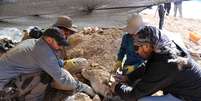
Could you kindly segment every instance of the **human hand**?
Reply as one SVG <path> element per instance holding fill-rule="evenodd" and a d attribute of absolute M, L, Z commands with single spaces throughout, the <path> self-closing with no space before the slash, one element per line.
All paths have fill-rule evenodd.
<path fill-rule="evenodd" d="M 116 61 L 116 62 L 113 67 L 113 72 L 116 72 L 118 68 L 120 68 L 122 64 L 122 62 L 120 61 Z"/>
<path fill-rule="evenodd" d="M 112 82 L 110 88 L 112 93 L 115 93 L 115 88 L 118 83 L 119 82 Z"/>
<path fill-rule="evenodd" d="M 86 84 L 82 83 L 82 84 L 79 90 L 80 91 L 85 93 L 92 97 L 94 97 L 96 95 L 94 91 L 91 87 Z"/>
<path fill-rule="evenodd" d="M 188 65 L 188 58 L 182 57 L 178 57 L 174 59 L 170 59 L 169 58 L 168 63 L 176 63 L 179 69 L 182 69 L 182 67 Z"/>
<path fill-rule="evenodd" d="M 124 83 L 128 82 L 128 80 L 127 76 L 118 74 L 117 73 L 114 77 L 115 81 L 119 83 L 120 82 L 124 82 Z"/>
<path fill-rule="evenodd" d="M 134 65 L 128 65 L 130 66 L 126 66 L 123 70 L 123 74 L 129 74 L 133 72 L 134 70 L 135 72 L 136 67 L 132 66 Z"/>

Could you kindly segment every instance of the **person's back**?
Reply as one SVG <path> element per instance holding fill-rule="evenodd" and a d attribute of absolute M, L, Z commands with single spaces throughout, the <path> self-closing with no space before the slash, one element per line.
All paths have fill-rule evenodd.
<path fill-rule="evenodd" d="M 40 40 L 33 39 L 29 39 L 22 42 L 14 48 L 9 51 L 0 58 L 0 88 L 2 89 L 4 85 L 10 81 L 10 80 L 19 76 L 20 75 L 29 73 L 33 73 L 41 71 L 43 71 L 37 67 L 37 64 L 34 59 L 31 53 L 32 53 L 34 48 L 39 41 Z"/>
<path fill-rule="evenodd" d="M 172 85 L 171 85 L 165 89 L 164 88 L 164 92 L 170 93 L 177 97 L 181 99 L 185 99 L 187 101 L 200 101 L 201 97 L 201 69 L 199 65 L 193 61 L 194 64 L 193 65 L 191 68 L 181 71 L 180 70 L 176 76 L 175 80 Z"/>
<path fill-rule="evenodd" d="M 189 59 L 189 65 L 182 67 L 182 69 L 179 69 L 175 63 L 168 63 L 167 61 L 170 57 L 166 55 L 156 54 L 154 54 L 150 59 L 148 64 L 147 67 L 147 72 L 146 76 L 147 76 L 146 80 L 150 80 L 150 86 L 152 82 L 154 84 L 157 77 L 160 82 L 159 78 L 160 80 L 161 78 L 161 82 L 157 84 L 156 82 L 155 87 L 158 88 L 162 88 L 159 90 L 163 90 L 164 94 L 171 94 L 176 97 L 180 99 L 184 99 L 186 101 L 200 101 L 201 97 L 201 69 L 199 65 L 192 59 Z M 153 78 L 151 81 L 150 78 Z"/>

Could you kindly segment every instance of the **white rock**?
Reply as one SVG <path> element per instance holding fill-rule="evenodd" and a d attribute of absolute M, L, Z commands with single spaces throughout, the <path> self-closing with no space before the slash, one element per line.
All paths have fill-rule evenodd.
<path fill-rule="evenodd" d="M 92 87 L 95 91 L 97 93 L 105 97 L 111 94 L 110 88 L 107 84 L 107 80 L 108 82 L 110 78 L 110 73 L 105 70 L 101 69 L 87 69 L 82 72 L 83 77 L 90 81 Z"/>
<path fill-rule="evenodd" d="M 83 93 L 77 93 L 73 95 L 64 100 L 65 101 L 93 101 L 87 94 Z"/>

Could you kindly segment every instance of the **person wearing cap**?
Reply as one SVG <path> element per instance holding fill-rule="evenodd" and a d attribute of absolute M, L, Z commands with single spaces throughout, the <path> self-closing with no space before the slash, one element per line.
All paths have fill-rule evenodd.
<path fill-rule="evenodd" d="M 53 27 L 57 27 L 62 30 L 63 30 L 66 37 L 68 37 L 68 36 L 73 34 L 77 32 L 78 31 L 75 27 L 72 22 L 72 19 L 68 16 L 59 16 L 56 21 L 53 25 Z"/>
<path fill-rule="evenodd" d="M 128 84 L 121 82 L 116 82 L 112 83 L 111 89 L 115 94 L 119 96 L 126 101 L 200 101 L 201 97 L 201 68 L 191 57 L 187 51 L 170 39 L 160 30 L 155 27 L 146 25 L 133 35 L 134 41 L 134 46 L 137 47 L 135 50 L 138 55 L 142 58 L 147 60 L 145 67 L 146 68 L 145 73 L 141 76 L 139 81 L 135 84 Z M 162 96 L 150 96 L 160 90 L 162 90 L 164 95 Z"/>
<path fill-rule="evenodd" d="M 80 39 L 80 37 L 73 34 L 77 32 L 78 32 L 78 31 L 73 24 L 72 19 L 68 16 L 59 16 L 56 21 L 56 22 L 51 26 L 56 27 L 64 31 L 64 34 L 67 39 L 68 37 L 68 49 L 74 47 L 78 44 L 79 44 L 82 39 Z M 83 60 L 87 60 L 83 58 L 74 58 L 72 59 L 71 59 L 64 61 L 68 68 L 74 69 L 78 69 L 75 67 L 79 67 L 81 66 L 76 66 L 76 63 L 83 63 Z M 63 53 L 65 53 L 65 49 L 63 49 Z M 86 64 L 88 63 L 86 62 L 85 62 Z"/>
<path fill-rule="evenodd" d="M 91 96 L 94 96 L 94 92 L 91 87 L 79 81 L 74 79 L 68 71 L 64 69 L 63 63 L 59 57 L 58 51 L 64 46 L 68 45 L 65 35 L 64 31 L 56 27 L 46 29 L 41 38 L 37 39 L 29 39 L 25 40 L 9 51 L 3 55 L 0 59 L 0 100 L 3 101 L 19 101 L 23 100 L 28 101 L 43 101 L 44 96 L 47 85 L 54 81 L 71 91 L 85 92 Z"/>

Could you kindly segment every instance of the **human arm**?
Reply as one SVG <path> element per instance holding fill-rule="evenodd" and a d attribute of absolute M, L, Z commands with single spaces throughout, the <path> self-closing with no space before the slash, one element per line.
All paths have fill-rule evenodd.
<path fill-rule="evenodd" d="M 70 89 L 73 90 L 85 92 L 93 96 L 94 94 L 93 90 L 87 85 L 79 81 L 74 79 L 70 73 L 61 66 L 59 65 L 58 60 L 56 56 L 53 52 L 52 50 L 47 50 L 51 48 L 47 47 L 43 47 L 45 48 L 35 49 L 33 52 L 33 57 L 35 61 L 35 62 L 38 66 L 40 68 L 48 74 L 53 78 L 55 82 L 57 82 L 65 88 L 66 86 L 70 91 Z"/>
<path fill-rule="evenodd" d="M 170 85 L 172 82 L 176 73 L 177 69 L 175 68 L 176 64 L 164 63 L 159 63 L 155 62 L 157 63 L 152 63 L 149 68 L 139 82 L 134 86 L 129 86 L 125 84 L 120 83 L 116 85 L 115 90 L 114 90 L 116 94 L 120 96 L 124 99 L 129 101 L 130 100 L 136 100 L 142 97 L 150 95 L 156 92 L 157 91 L 162 89 Z M 161 65 L 164 64 L 166 65 Z"/>

